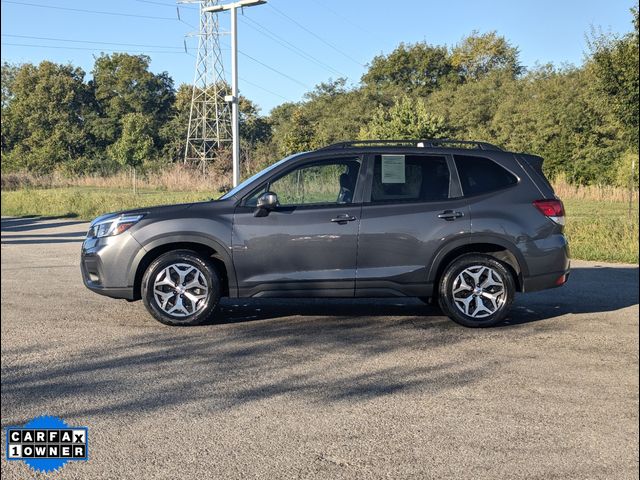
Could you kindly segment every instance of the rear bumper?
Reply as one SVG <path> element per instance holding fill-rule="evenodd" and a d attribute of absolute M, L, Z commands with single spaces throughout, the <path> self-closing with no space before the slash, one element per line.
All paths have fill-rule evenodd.
<path fill-rule="evenodd" d="M 563 234 L 558 234 L 533 242 L 529 245 L 526 257 L 529 270 L 528 275 L 524 276 L 522 283 L 522 292 L 531 292 L 560 287 L 566 283 L 570 274 L 570 257 L 568 244 Z"/>
<path fill-rule="evenodd" d="M 525 278 L 523 282 L 523 292 L 532 292 L 559 287 L 563 285 L 568 281 L 570 274 L 570 269 L 563 271 L 557 272 Z"/>

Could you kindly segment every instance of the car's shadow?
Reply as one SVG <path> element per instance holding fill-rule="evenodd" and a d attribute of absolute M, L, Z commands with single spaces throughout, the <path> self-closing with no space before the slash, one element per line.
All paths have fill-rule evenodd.
<path fill-rule="evenodd" d="M 507 318 L 500 326 L 512 326 L 556 317 L 567 314 L 609 312 L 637 304 L 639 282 L 638 267 L 574 267 L 569 282 L 562 287 L 533 293 L 518 295 Z M 410 317 L 423 316 L 438 317 L 443 315 L 436 306 L 425 305 L 421 300 L 410 298 L 395 298 L 393 299 L 226 299 L 221 302 L 219 313 L 211 324 L 232 323 L 294 316 L 367 317 L 404 316 Z"/>
<path fill-rule="evenodd" d="M 0 229 L 2 233 L 1 243 L 7 245 L 51 244 L 83 242 L 82 241 L 87 232 L 84 228 L 75 231 L 54 233 L 48 233 L 49 230 L 64 227 L 83 225 L 88 222 L 78 220 L 70 221 L 68 217 L 11 217 L 2 219 Z"/>
<path fill-rule="evenodd" d="M 125 305 L 133 318 L 118 317 L 117 323 L 124 326 L 123 335 L 108 336 L 109 341 L 85 342 L 61 354 L 58 343 L 36 342 L 24 346 L 14 345 L 3 346 L 2 381 L 2 405 L 19 405 L 21 409 L 3 410 L 2 426 L 25 423 L 34 413 L 53 410 L 65 418 L 144 414 L 182 407 L 194 414 L 209 415 L 217 411 L 229 412 L 255 402 L 278 401 L 330 405 L 346 401 L 355 403 L 395 394 L 436 394 L 473 385 L 494 374 L 501 364 L 490 352 L 496 344 L 483 342 L 488 338 L 507 344 L 537 337 L 540 332 L 560 335 L 564 330 L 581 329 L 569 316 L 558 321 L 548 321 L 563 314 L 584 313 L 579 322 L 599 321 L 598 313 L 612 312 L 638 303 L 638 271 L 635 267 L 575 268 L 566 287 L 519 297 L 504 327 L 479 331 L 461 327 L 417 299 L 345 300 L 306 299 L 284 300 L 225 300 L 220 307 L 222 323 L 183 329 L 165 327 L 147 317 L 141 305 Z M 98 331 L 115 326 L 117 312 L 89 324 L 87 332 Z M 466 351 L 483 352 L 464 362 L 455 355 Z M 616 317 L 601 315 L 609 323 Z"/>
<path fill-rule="evenodd" d="M 0 219 L 0 230 L 3 232 L 20 232 L 47 229 L 64 227 L 87 223 L 86 221 L 78 220 L 70 220 L 71 217 L 67 216 L 59 217 L 46 217 L 29 216 L 25 217 L 8 217 Z"/>

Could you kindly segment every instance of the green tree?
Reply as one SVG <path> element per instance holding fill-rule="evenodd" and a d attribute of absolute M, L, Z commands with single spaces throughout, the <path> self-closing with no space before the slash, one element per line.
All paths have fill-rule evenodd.
<path fill-rule="evenodd" d="M 19 68 L 18 66 L 3 62 L 1 68 L 1 80 L 0 84 L 1 90 L 1 96 L 0 109 L 1 107 L 0 121 L 2 126 L 0 135 L 1 139 L 1 150 L 3 154 L 8 151 L 9 148 L 14 142 L 9 131 L 10 122 L 7 121 L 8 108 L 14 96 L 14 88 L 15 78 Z"/>
<path fill-rule="evenodd" d="M 254 147 L 259 143 L 269 141 L 271 137 L 271 126 L 268 121 L 264 117 L 260 115 L 260 109 L 256 104 L 244 96 L 240 96 L 239 101 L 239 125 L 241 142 L 248 147 Z"/>
<path fill-rule="evenodd" d="M 587 68 L 593 69 L 596 80 L 595 85 L 599 93 L 604 94 L 606 106 L 612 109 L 630 143 L 636 145 L 637 152 L 639 124 L 639 29 L 638 6 L 631 9 L 633 19 L 634 31 L 620 38 L 592 31 L 589 41 L 591 56 L 587 63 Z"/>
<path fill-rule="evenodd" d="M 500 71 L 495 71 L 475 81 L 468 81 L 461 85 L 443 89 L 433 93 L 426 101 L 427 107 L 432 115 L 441 117 L 449 128 L 451 135 L 468 140 L 480 140 L 493 141 L 495 134 L 491 127 L 491 122 L 502 99 L 501 97 L 507 86 L 515 81 L 510 74 Z"/>
<path fill-rule="evenodd" d="M 360 139 L 417 139 L 440 138 L 447 136 L 449 132 L 442 117 L 437 117 L 430 114 L 422 100 L 414 100 L 406 96 L 398 99 L 390 109 L 380 106 L 374 114 L 372 121 L 360 130 Z"/>
<path fill-rule="evenodd" d="M 192 94 L 192 85 L 182 84 L 178 89 L 175 96 L 175 101 L 172 106 L 170 118 L 161 124 L 158 133 L 162 147 L 162 157 L 165 163 L 169 163 L 182 161 L 184 158 Z"/>
<path fill-rule="evenodd" d="M 471 80 L 477 80 L 496 70 L 506 71 L 515 76 L 522 72 L 522 67 L 519 62 L 519 53 L 518 48 L 511 45 L 504 37 L 500 36 L 494 31 L 482 34 L 474 30 L 470 35 L 464 38 L 455 47 L 452 52 L 451 61 L 453 65 L 464 79 Z"/>
<path fill-rule="evenodd" d="M 90 99 L 86 85 L 83 81 L 85 71 L 76 67 L 45 61 L 36 66 L 32 64 L 25 64 L 15 68 L 3 68 L 2 117 L 2 170 L 17 170 L 21 169 L 39 173 L 50 173 L 65 162 L 74 160 L 85 154 L 93 143 L 85 128 L 85 120 Z"/>
<path fill-rule="evenodd" d="M 371 88 L 391 89 L 392 93 L 425 96 L 440 88 L 446 83 L 456 82 L 457 78 L 447 46 L 432 46 L 424 42 L 419 42 L 414 44 L 408 44 L 402 43 L 388 55 L 379 55 L 374 58 L 362 79 L 363 84 Z"/>
<path fill-rule="evenodd" d="M 1 106 L 3 109 L 8 106 L 14 95 L 14 88 L 15 78 L 19 70 L 19 66 L 11 64 L 7 62 L 3 62 L 1 68 Z"/>
<path fill-rule="evenodd" d="M 639 180 L 640 158 L 637 151 L 629 150 L 618 159 L 616 167 L 615 182 L 618 186 L 631 188 L 637 190 L 639 186 Z"/>
<path fill-rule="evenodd" d="M 286 129 L 283 133 L 281 145 L 281 153 L 286 156 L 298 152 L 310 150 L 316 147 L 314 126 L 307 116 L 302 108 L 298 108 L 293 111 L 289 122 Z"/>
<path fill-rule="evenodd" d="M 108 150 L 110 156 L 120 163 L 121 165 L 131 167 L 133 174 L 133 188 L 135 194 L 136 192 L 136 172 L 154 152 L 154 145 L 150 130 L 151 120 L 141 113 L 130 113 L 124 116 L 121 136 Z"/>
<path fill-rule="evenodd" d="M 619 128 L 610 114 L 600 103 L 590 87 L 594 80 L 592 74 L 588 70 L 571 67 L 557 69 L 548 65 L 533 70 L 520 80 L 506 83 L 499 92 L 496 107 L 488 126 L 497 143 L 511 150 L 537 153 L 545 158 L 544 169 L 551 179 L 563 173 L 571 182 L 581 183 L 608 182 L 613 180 L 617 159 L 625 149 L 619 137 Z"/>
<path fill-rule="evenodd" d="M 340 141 L 353 139 L 357 137 L 361 126 L 369 122 L 377 105 L 384 102 L 378 101 L 379 97 L 375 95 L 371 95 L 368 89 L 349 90 L 346 86 L 346 80 L 341 78 L 333 81 L 323 82 L 316 86 L 313 91 L 305 95 L 305 103 L 299 107 L 303 109 L 305 115 L 313 125 L 316 146 L 321 146 Z"/>
<path fill-rule="evenodd" d="M 91 117 L 91 128 L 101 147 L 106 147 L 119 138 L 125 116 L 130 113 L 139 113 L 147 116 L 150 120 L 150 131 L 158 147 L 160 147 L 159 128 L 171 118 L 175 95 L 173 81 L 167 73 L 155 74 L 149 71 L 150 57 L 142 55 L 133 55 L 121 53 L 109 55 L 104 54 L 96 59 L 92 73 L 94 78 L 88 83 L 93 91 L 96 104 L 94 113 Z"/>

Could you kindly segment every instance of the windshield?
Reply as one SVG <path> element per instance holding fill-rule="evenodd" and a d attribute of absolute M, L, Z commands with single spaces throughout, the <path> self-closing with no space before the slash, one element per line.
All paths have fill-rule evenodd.
<path fill-rule="evenodd" d="M 221 196 L 218 200 L 224 200 L 229 198 L 233 196 L 245 187 L 262 176 L 269 172 L 276 167 L 290 159 L 296 155 L 291 155 L 284 158 L 264 169 L 239 184 L 228 192 Z"/>

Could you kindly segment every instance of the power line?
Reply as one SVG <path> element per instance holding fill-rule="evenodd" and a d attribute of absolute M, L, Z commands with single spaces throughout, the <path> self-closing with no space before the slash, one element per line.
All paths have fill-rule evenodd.
<path fill-rule="evenodd" d="M 98 51 L 103 49 L 97 49 L 77 47 L 56 46 L 44 45 L 26 44 L 2 42 L 1 45 L 43 48 L 66 49 L 79 50 Z M 242 81 L 252 86 L 272 95 L 280 98 L 286 101 L 290 101 L 288 98 L 251 81 L 245 78 L 239 77 Z M 106 49 L 105 51 L 113 52 L 134 53 L 142 54 L 145 53 L 171 53 L 169 54 L 185 53 L 181 51 L 179 52 L 169 51 L 166 52 L 162 51 L 136 51 L 138 52 L 130 51 L 114 50 Z M 117 44 L 120 45 L 136 45 L 134 44 Z M 1 34 L 4 36 L 11 36 L 6 34 Z M 195 56 L 191 53 L 187 53 L 191 56 Z M 106 42 L 95 42 L 98 43 L 108 43 Z M 26 37 L 29 38 L 38 38 L 36 37 Z"/>
<path fill-rule="evenodd" d="M 186 25 L 191 28 L 195 29 L 196 27 L 180 18 L 172 17 L 165 17 L 123 13 L 119 12 L 115 12 L 92 10 L 47 5 L 25 2 L 21 2 L 13 0 L 2 0 L 2 3 L 6 3 L 19 5 L 58 10 L 69 11 L 80 13 L 99 14 L 103 15 L 118 16 L 149 19 L 162 20 L 178 21 Z M 143 0 L 149 4 L 152 0 Z"/>
<path fill-rule="evenodd" d="M 63 42 L 78 43 L 90 44 L 111 45 L 136 47 L 153 48 L 180 49 L 179 53 L 185 50 L 183 46 L 152 45 L 145 44 L 125 43 L 112 42 L 96 41 L 69 39 L 50 37 L 30 36 L 26 35 L 8 34 L 3 33 L 2 36 L 5 37 L 21 38 L 35 40 L 43 40 Z"/>
<path fill-rule="evenodd" d="M 7 42 L 2 42 L 1 45 L 11 46 L 28 47 L 42 48 L 57 49 L 76 50 L 95 51 L 118 52 L 126 53 L 147 54 L 151 53 L 164 54 L 182 54 L 185 52 L 177 51 L 158 51 L 154 50 L 140 51 L 127 51 L 120 49 L 108 49 L 94 48 L 82 47 L 60 46 L 47 45 L 31 44 L 11 43 Z"/>
<path fill-rule="evenodd" d="M 354 22 L 350 19 L 331 8 L 323 2 L 319 0 L 313 0 L 313 2 L 322 7 L 343 21 L 357 28 L 363 32 L 368 34 L 374 37 L 374 33 L 366 29 L 360 25 Z M 139 0 L 137 1 L 143 1 Z"/>
<path fill-rule="evenodd" d="M 250 21 L 247 25 L 259 33 L 274 41 L 303 58 L 312 62 L 332 72 L 343 77 L 347 76 L 338 70 L 327 64 L 310 54 L 299 48 L 290 42 L 261 25 L 248 17 L 241 17 L 246 21 Z"/>
<path fill-rule="evenodd" d="M 36 40 L 43 40 L 67 42 L 78 43 L 106 45 L 127 46 L 153 48 L 171 48 L 180 49 L 180 51 L 164 51 L 160 50 L 146 51 L 127 51 L 127 53 L 184 53 L 183 47 L 126 43 L 95 41 L 34 36 L 10 34 L 1 34 L 5 37 L 22 38 Z M 120 52 L 123 50 L 64 46 L 2 42 L 2 45 L 26 47 L 62 49 L 94 51 L 99 51 Z M 242 80 L 247 83 L 266 92 L 283 99 L 288 100 L 287 98 L 279 94 L 243 78 Z M 242 52 L 242 54 L 275 72 L 293 81 L 294 79 L 246 54 Z M 306 88 L 308 88 L 305 84 L 300 84 Z M 192 52 L 187 54 L 193 56 Z"/>
<path fill-rule="evenodd" d="M 149 0 L 136 0 L 137 2 L 162 6 L 176 8 L 174 7 L 179 7 L 187 9 L 194 10 L 198 8 L 199 7 L 195 7 L 182 4 L 170 3 L 166 3 L 157 1 Z"/>
<path fill-rule="evenodd" d="M 164 17 L 145 15 L 133 14 L 117 12 L 103 11 L 82 9 L 40 4 L 16 1 L 14 0 L 2 0 L 2 3 L 14 4 L 18 5 L 27 6 L 50 9 L 69 11 L 84 13 L 98 14 L 116 16 L 130 17 L 150 19 L 175 21 L 177 19 L 173 17 Z"/>
<path fill-rule="evenodd" d="M 103 45 L 126 46 L 149 48 L 163 48 L 180 49 L 180 51 L 166 51 L 162 50 L 142 51 L 126 51 L 118 49 L 111 49 L 33 44 L 9 42 L 2 42 L 2 45 L 32 48 L 41 48 L 74 50 L 120 52 L 142 54 L 147 53 L 170 54 L 183 53 L 182 47 L 136 44 L 69 39 L 9 34 L 1 34 L 7 37 L 54 41 Z M 74 12 L 127 17 L 175 21 L 180 19 L 170 17 L 163 17 L 94 10 L 63 7 L 11 0 L 2 0 L 3 3 Z M 244 52 L 239 50 L 241 55 L 271 71 L 307 89 L 311 87 L 267 64 Z M 243 81 L 277 97 L 287 100 L 287 98 L 243 78 Z M 146 3 L 154 3 L 159 4 L 162 2 L 152 2 L 152 0 L 137 0 Z M 339 74 L 340 72 L 325 64 L 324 65 Z M 180 21 L 191 27 L 196 28 L 183 21 Z M 280 39 L 284 42 L 289 43 L 285 39 Z M 311 59 L 311 55 L 306 54 Z M 315 61 L 323 63 L 316 59 Z M 270 32 L 275 37 L 276 35 Z"/>
<path fill-rule="evenodd" d="M 305 88 L 309 89 L 309 86 L 301 82 L 295 78 L 289 75 L 284 73 L 273 67 L 240 50 L 238 50 L 239 53 L 251 60 L 274 72 Z M 224 45 L 227 46 L 229 45 Z"/>
<path fill-rule="evenodd" d="M 280 98 L 286 101 L 289 101 L 289 99 L 277 93 L 265 88 L 260 85 L 253 82 L 242 77 L 239 77 L 243 82 L 253 86 L 254 87 L 264 91 L 265 92 Z"/>
<path fill-rule="evenodd" d="M 362 67 L 366 67 L 362 63 L 351 56 L 334 45 L 324 39 L 282 11 L 276 7 L 271 4 L 273 3 L 267 3 L 268 6 L 279 14 L 293 23 L 308 33 L 346 58 L 352 61 Z"/>

